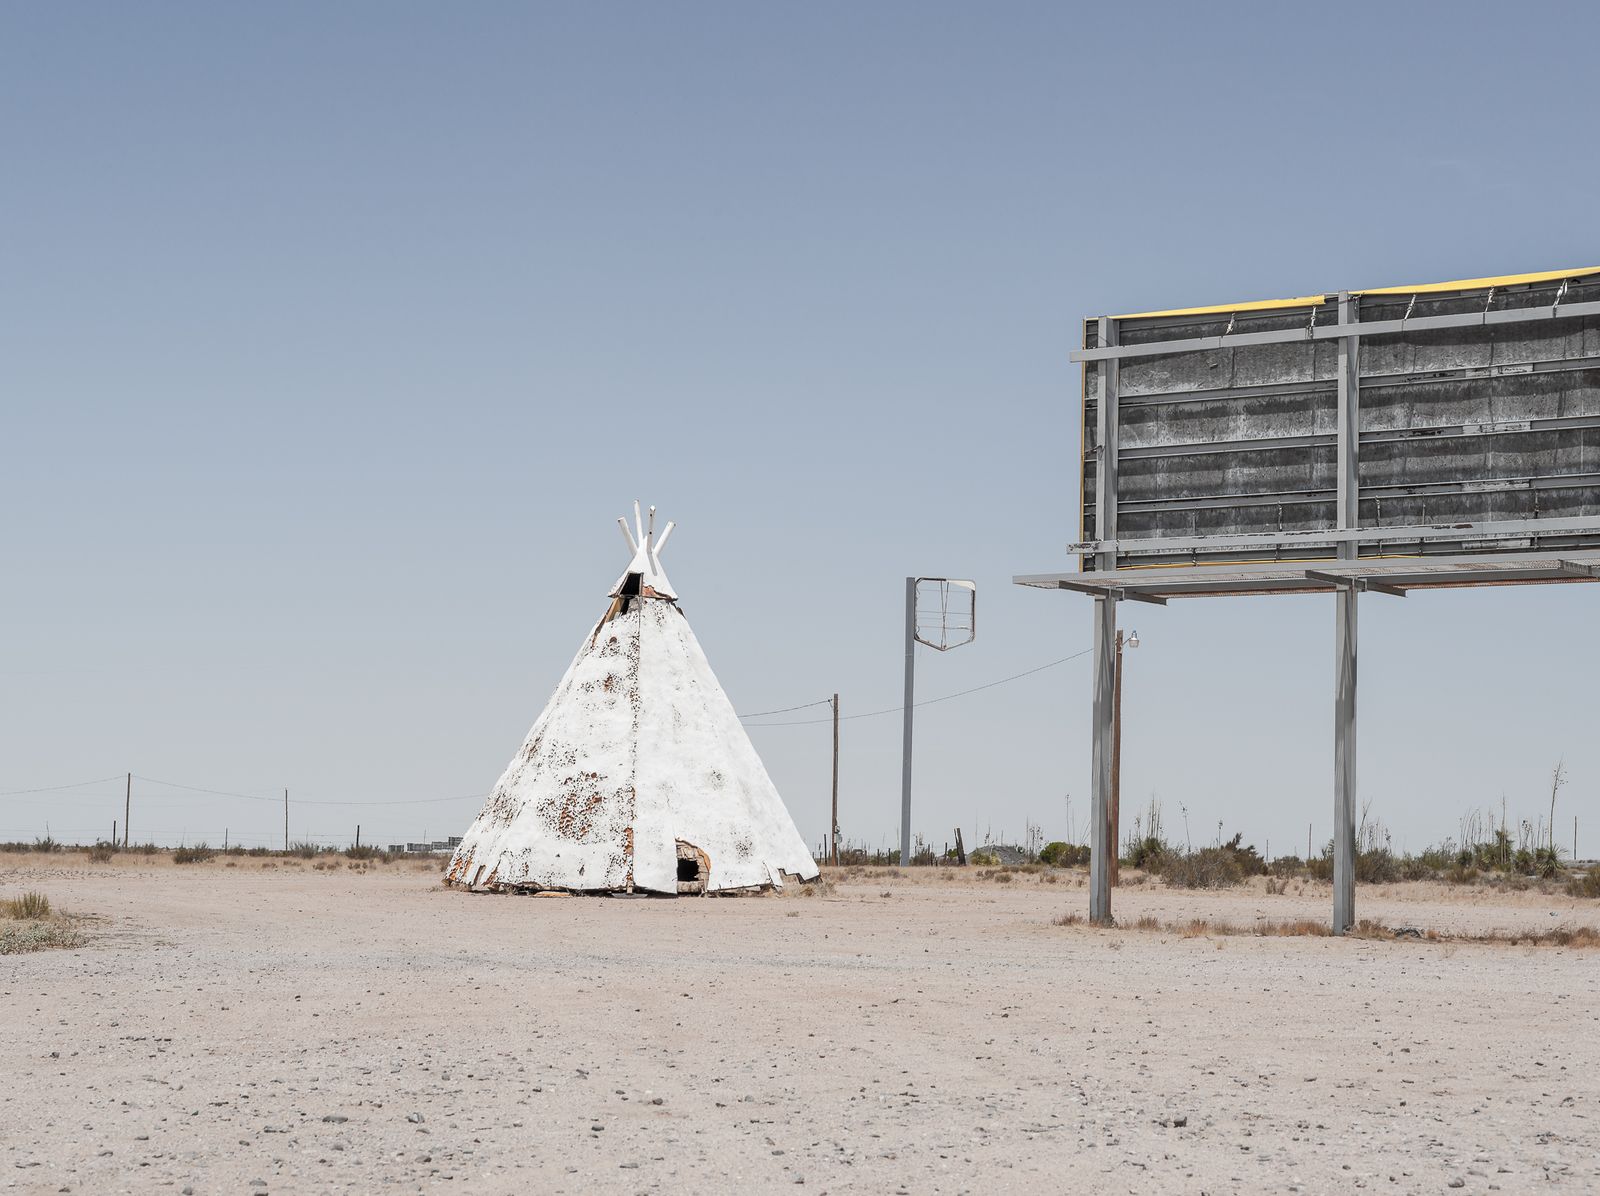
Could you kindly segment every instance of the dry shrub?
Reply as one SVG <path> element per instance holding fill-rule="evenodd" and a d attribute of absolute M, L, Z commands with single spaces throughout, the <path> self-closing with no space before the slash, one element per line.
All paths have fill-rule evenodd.
<path fill-rule="evenodd" d="M 1377 884 L 1392 883 L 1403 878 L 1400 862 L 1386 846 L 1358 849 L 1355 860 L 1355 878 L 1359 884 Z"/>
<path fill-rule="evenodd" d="M 0 903 L 0 914 L 11 919 L 24 920 L 41 919 L 50 916 L 51 908 L 47 895 L 34 891 L 28 891 L 13 899 Z"/>
<path fill-rule="evenodd" d="M 1567 888 L 1568 894 L 1575 897 L 1583 897 L 1600 899 L 1600 867 L 1591 867 L 1585 874 L 1569 881 Z"/>
<path fill-rule="evenodd" d="M 37 920 L 20 925 L 0 927 L 0 956 L 25 953 L 50 949 L 72 949 L 83 946 L 86 941 L 85 936 L 65 920 Z"/>
<path fill-rule="evenodd" d="M 1014 878 L 1011 871 L 1007 870 L 1003 870 L 996 873 L 993 878 L 996 883 L 1012 883 Z"/>
<path fill-rule="evenodd" d="M 1139 917 L 1133 924 L 1135 929 L 1146 931 L 1152 931 L 1161 929 L 1161 925 L 1158 919 L 1152 915 L 1147 914 Z"/>
<path fill-rule="evenodd" d="M 1263 920 L 1256 923 L 1253 931 L 1256 935 L 1266 937 L 1326 937 L 1332 934 L 1331 924 L 1309 919 L 1274 922 Z"/>
<path fill-rule="evenodd" d="M 1169 856 L 1163 863 L 1161 874 L 1168 887 L 1199 889 L 1223 888 L 1239 884 L 1246 875 L 1235 853 L 1223 847 L 1207 847 L 1187 854 Z"/>
<path fill-rule="evenodd" d="M 1080 913 L 1074 912 L 1060 914 L 1052 920 L 1054 925 L 1061 926 L 1070 926 L 1079 925 L 1084 923 L 1084 918 Z"/>
<path fill-rule="evenodd" d="M 1435 867 L 1429 852 L 1425 852 L 1421 855 L 1407 855 L 1397 858 L 1398 878 L 1405 881 L 1420 881 L 1433 879 L 1441 869 Z"/>
<path fill-rule="evenodd" d="M 1054 871 L 1049 872 L 1045 872 L 1042 877 L 1042 883 L 1054 884 L 1059 883 L 1059 876 Z"/>
<path fill-rule="evenodd" d="M 1547 931 L 1497 931 L 1483 936 L 1463 936 L 1462 941 L 1514 946 L 1518 945 L 1568 947 L 1587 949 L 1600 948 L 1600 932 L 1589 926 L 1557 927 Z"/>
<path fill-rule="evenodd" d="M 194 845 L 179 847 L 173 851 L 172 856 L 174 864 L 188 864 L 208 862 L 215 857 L 216 853 L 206 843 L 202 842 Z"/>
<path fill-rule="evenodd" d="M 1090 858 L 1090 849 L 1087 845 L 1071 844 L 1060 841 L 1055 841 L 1047 844 L 1039 853 L 1039 862 L 1050 867 L 1072 867 L 1087 866 Z"/>
<path fill-rule="evenodd" d="M 88 850 L 87 857 L 91 863 L 108 863 L 114 857 L 115 849 L 104 843 L 96 845 Z"/>

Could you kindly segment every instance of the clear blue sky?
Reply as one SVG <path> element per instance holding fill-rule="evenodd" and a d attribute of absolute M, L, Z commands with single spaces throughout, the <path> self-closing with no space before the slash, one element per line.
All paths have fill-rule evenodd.
<path fill-rule="evenodd" d="M 921 697 L 977 685 L 1089 646 L 1089 601 L 1011 587 L 1012 574 L 1063 568 L 1076 527 L 1078 369 L 1067 361 L 1083 317 L 1110 311 L 1600 263 L 1588 80 L 1600 17 L 1590 5 L 1355 5 L 1334 18 L 1302 6 L 843 5 L 179 4 L 8 4 L 0 14 L 0 791 L 134 772 L 211 789 L 345 801 L 460 800 L 400 806 L 294 806 L 293 834 L 389 840 L 461 833 L 547 697 L 625 560 L 613 519 L 636 496 L 681 522 L 665 563 L 735 705 L 757 711 L 842 693 L 846 713 L 898 704 L 903 576 L 971 575 L 981 586 L 977 644 L 921 663 Z M 1513 818 L 1546 809 L 1549 769 L 1567 758 L 1558 823 L 1586 814 L 1584 854 L 1600 852 L 1597 589 L 1567 586 L 1366 600 L 1362 625 L 1360 795 L 1410 848 L 1455 832 L 1464 809 L 1508 801 Z M 1128 613 L 1146 643 L 1128 662 L 1124 806 L 1161 796 L 1170 830 L 1210 839 L 1219 821 L 1278 852 L 1330 833 L 1332 598 L 1184 602 Z M 916 827 L 930 838 L 1020 836 L 1028 819 L 1058 838 L 1087 811 L 1089 670 L 1085 659 L 921 714 Z M 898 827 L 899 720 L 892 716 L 847 723 L 841 780 L 846 834 L 887 843 Z M 282 832 L 276 807 L 138 784 L 134 837 L 271 840 Z M 121 814 L 121 783 L 0 798 L 0 838 L 92 836 Z M 756 742 L 809 841 L 827 825 L 827 727 L 757 730 Z"/>

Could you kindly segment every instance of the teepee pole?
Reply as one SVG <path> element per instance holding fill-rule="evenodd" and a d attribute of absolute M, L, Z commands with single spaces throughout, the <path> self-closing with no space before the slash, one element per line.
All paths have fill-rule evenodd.
<path fill-rule="evenodd" d="M 633 534 L 629 528 L 625 517 L 618 517 L 617 522 L 627 543 L 630 554 L 636 554 L 638 551 L 638 545 L 635 540 Z"/>

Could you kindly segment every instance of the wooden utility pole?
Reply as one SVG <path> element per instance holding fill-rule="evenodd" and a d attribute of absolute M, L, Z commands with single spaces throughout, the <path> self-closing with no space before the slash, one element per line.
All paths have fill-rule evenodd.
<path fill-rule="evenodd" d="M 360 845 L 360 824 L 357 823 L 355 835 L 355 846 L 359 851 Z"/>
<path fill-rule="evenodd" d="M 1113 690 L 1113 722 L 1112 753 L 1110 775 L 1110 794 L 1111 848 L 1109 856 L 1110 882 L 1113 887 L 1119 884 L 1120 828 L 1120 770 L 1122 691 L 1124 635 L 1119 628 L 1115 640 L 1115 664 Z"/>
<path fill-rule="evenodd" d="M 129 845 L 128 832 L 131 814 L 131 772 L 127 774 L 125 794 L 125 816 L 123 822 L 123 845 L 125 850 Z"/>
<path fill-rule="evenodd" d="M 839 789 L 838 785 L 840 732 L 839 727 L 839 695 L 835 692 L 831 698 L 833 742 L 832 765 L 832 817 L 831 826 L 832 862 L 836 867 L 839 863 Z"/>
<path fill-rule="evenodd" d="M 289 850 L 289 819 L 288 790 L 284 789 L 284 850 L 286 854 Z"/>
<path fill-rule="evenodd" d="M 118 844 L 118 825 L 116 819 L 113 822 L 113 831 L 110 842 L 114 848 Z"/>

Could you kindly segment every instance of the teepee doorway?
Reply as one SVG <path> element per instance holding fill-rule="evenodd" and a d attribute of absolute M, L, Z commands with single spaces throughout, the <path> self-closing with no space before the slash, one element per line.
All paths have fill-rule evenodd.
<path fill-rule="evenodd" d="M 677 881 L 676 890 L 679 895 L 703 895 L 707 889 L 710 867 L 708 855 L 694 845 L 678 839 L 676 843 L 677 863 Z"/>

